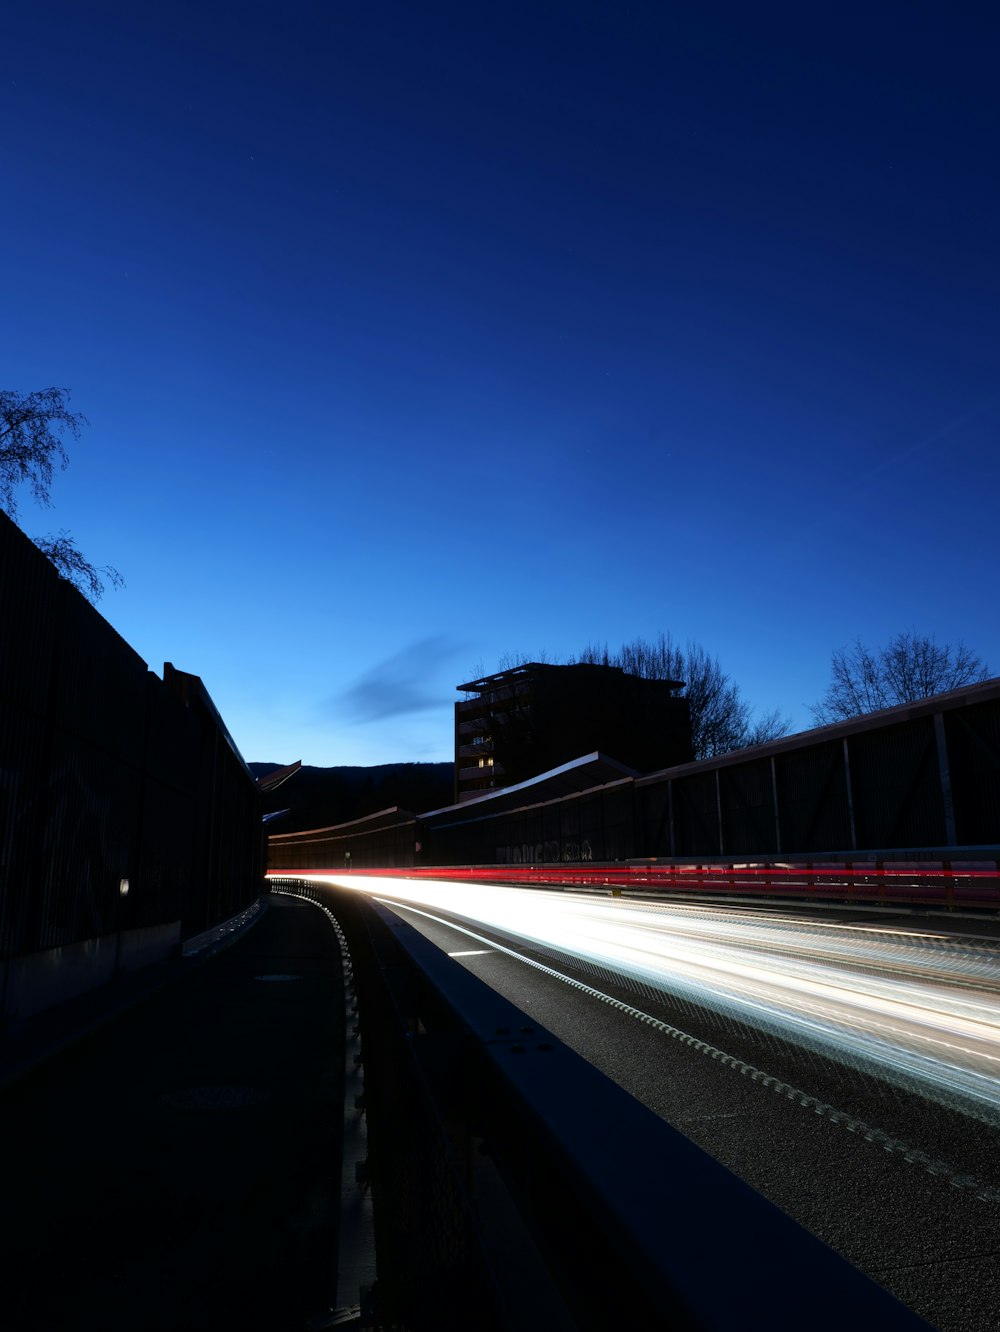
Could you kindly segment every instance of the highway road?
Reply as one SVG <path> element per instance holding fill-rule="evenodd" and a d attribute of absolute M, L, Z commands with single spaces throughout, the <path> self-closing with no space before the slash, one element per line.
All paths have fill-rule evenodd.
<path fill-rule="evenodd" d="M 495 886 L 349 877 L 334 881 L 383 900 L 467 968 L 518 1005 L 652 1109 L 945 1332 L 995 1332 L 1000 1322 L 1000 946 L 995 927 L 962 921 L 966 934 L 927 916 L 665 902 Z M 623 1168 L 641 1168 L 622 1143 Z"/>

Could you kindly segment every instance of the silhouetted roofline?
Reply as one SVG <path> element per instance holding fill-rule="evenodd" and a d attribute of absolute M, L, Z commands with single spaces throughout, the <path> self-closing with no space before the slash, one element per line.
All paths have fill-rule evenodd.
<path fill-rule="evenodd" d="M 201 677 L 179 669 L 169 662 L 165 662 L 163 669 L 163 682 L 186 707 L 198 706 L 212 719 L 224 741 L 236 758 L 250 779 L 256 784 L 256 780 L 241 752 L 216 707 Z"/>
<path fill-rule="evenodd" d="M 461 692 L 473 692 L 491 688 L 515 681 L 528 675 L 564 671 L 583 671 L 611 673 L 623 678 L 644 680 L 646 677 L 634 675 L 620 667 L 601 663 L 580 662 L 576 663 L 550 663 L 528 662 L 466 683 L 457 685 L 456 689 Z M 649 683 L 659 683 L 674 688 L 682 688 L 685 681 L 665 680 L 650 680 Z"/>
<path fill-rule="evenodd" d="M 299 771 L 303 761 L 299 760 L 292 764 L 274 769 L 256 779 L 262 793 L 269 793 L 275 790 Z"/>
<path fill-rule="evenodd" d="M 490 803 L 517 797 L 525 791 L 537 791 L 544 786 L 544 797 L 574 794 L 585 789 L 623 779 L 640 777 L 639 772 L 600 752 L 594 751 L 518 783 L 495 789 L 448 806 L 422 813 L 422 819 L 457 811 L 463 811 Z"/>
<path fill-rule="evenodd" d="M 274 834 L 270 840 L 278 841 L 318 837 L 322 834 L 333 834 L 349 835 L 348 829 L 357 832 L 373 831 L 383 827 L 390 827 L 396 824 L 411 822 L 416 818 L 413 812 L 397 806 L 393 806 L 340 824 L 280 834 Z M 360 825 L 369 825 L 368 830 Z"/>

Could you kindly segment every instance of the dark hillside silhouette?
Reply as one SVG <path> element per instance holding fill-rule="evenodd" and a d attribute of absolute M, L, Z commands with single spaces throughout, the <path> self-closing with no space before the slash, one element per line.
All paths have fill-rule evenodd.
<path fill-rule="evenodd" d="M 454 767 L 450 762 L 424 763 L 412 762 L 365 767 L 344 766 L 327 768 L 304 766 L 290 779 L 263 797 L 264 814 L 286 809 L 291 812 L 272 824 L 273 832 L 291 832 L 339 824 L 396 805 L 419 813 L 452 804 Z M 278 763 L 255 762 L 247 765 L 257 778 L 282 766 Z"/>

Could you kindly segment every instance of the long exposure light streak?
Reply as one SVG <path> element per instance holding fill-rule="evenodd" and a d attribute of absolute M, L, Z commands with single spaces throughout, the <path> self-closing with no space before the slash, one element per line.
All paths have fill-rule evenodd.
<path fill-rule="evenodd" d="M 1000 951 L 973 941 L 880 926 L 846 925 L 704 905 L 661 903 L 425 879 L 306 875 L 374 896 L 439 912 L 560 958 L 571 959 L 652 993 L 674 996 L 822 1054 L 992 1124 L 1000 1124 Z"/>
<path fill-rule="evenodd" d="M 631 892 L 708 897 L 724 902 L 725 898 L 766 896 L 775 899 L 847 902 L 854 904 L 1000 909 L 1000 860 L 882 861 L 877 857 L 833 863 L 810 861 L 717 862 L 683 864 L 675 862 L 560 863 L 450 866 L 446 869 L 410 865 L 406 878 L 494 884 L 605 890 L 613 888 Z M 312 873 L 336 876 L 339 870 L 314 863 Z M 378 877 L 380 870 L 353 870 Z"/>

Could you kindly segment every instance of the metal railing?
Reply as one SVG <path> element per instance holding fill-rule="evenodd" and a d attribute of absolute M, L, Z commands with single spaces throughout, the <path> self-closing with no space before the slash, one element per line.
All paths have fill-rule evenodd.
<path fill-rule="evenodd" d="M 942 853 L 884 855 L 759 860 L 751 862 L 706 858 L 696 863 L 660 860 L 641 860 L 625 862 L 546 863 L 540 854 L 546 848 L 525 846 L 521 858 L 504 865 L 454 865 L 360 868 L 353 871 L 356 875 L 440 878 L 462 882 L 508 883 L 523 886 L 700 899 L 783 900 L 821 906 L 829 902 L 863 906 L 990 911 L 1000 910 L 1000 859 L 995 848 L 973 848 L 964 860 Z"/>

